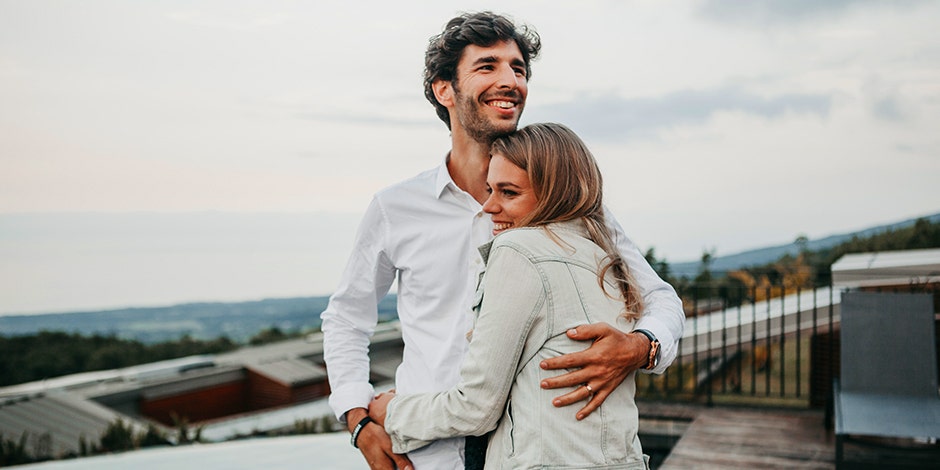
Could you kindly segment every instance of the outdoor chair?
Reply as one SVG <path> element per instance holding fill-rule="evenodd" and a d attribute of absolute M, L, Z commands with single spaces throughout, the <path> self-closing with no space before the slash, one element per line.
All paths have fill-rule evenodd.
<path fill-rule="evenodd" d="M 841 305 L 841 379 L 834 382 L 833 390 L 836 448 L 836 469 L 844 466 L 843 448 L 848 437 L 860 437 L 862 441 L 877 438 L 895 444 L 906 439 L 930 444 L 940 437 L 940 396 L 938 392 L 937 359 L 933 297 L 929 294 L 912 294 L 848 292 L 843 294 Z"/>

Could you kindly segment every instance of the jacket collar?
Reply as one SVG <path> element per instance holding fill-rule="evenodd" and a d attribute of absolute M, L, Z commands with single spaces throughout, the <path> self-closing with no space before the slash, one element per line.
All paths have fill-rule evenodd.
<path fill-rule="evenodd" d="M 504 233 L 514 230 L 548 230 L 554 233 L 566 233 L 585 238 L 589 238 L 589 234 L 583 220 L 581 219 L 559 222 L 554 222 L 547 225 L 530 227 L 525 227 L 513 229 Z M 483 260 L 484 264 L 488 264 L 488 260 L 493 244 L 502 233 L 492 240 L 477 248 Z"/>

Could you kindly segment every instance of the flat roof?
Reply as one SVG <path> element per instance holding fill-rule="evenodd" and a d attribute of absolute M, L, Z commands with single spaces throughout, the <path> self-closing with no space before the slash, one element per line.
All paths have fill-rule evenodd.
<path fill-rule="evenodd" d="M 833 284 L 840 287 L 856 287 L 891 286 L 928 283 L 940 281 L 940 249 L 923 249 L 919 250 L 910 250 L 846 254 L 831 265 Z"/>
<path fill-rule="evenodd" d="M 348 431 L 324 434 L 249 439 L 210 444 L 199 444 L 171 447 L 157 447 L 127 452 L 66 460 L 52 461 L 28 465 L 29 470 L 162 470 L 170 468 L 177 470 L 231 469 L 238 468 L 293 470 L 308 470 L 312 468 L 321 468 L 335 470 L 367 470 L 368 466 L 359 451 L 350 445 Z"/>

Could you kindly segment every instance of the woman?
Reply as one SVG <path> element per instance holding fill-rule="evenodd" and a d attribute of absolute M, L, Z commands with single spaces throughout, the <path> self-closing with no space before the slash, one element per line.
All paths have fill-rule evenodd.
<path fill-rule="evenodd" d="M 487 265 L 477 292 L 475 329 L 470 333 L 469 351 L 461 369 L 461 382 L 454 388 L 445 392 L 398 396 L 385 393 L 370 404 L 370 416 L 388 431 L 396 454 L 417 449 L 436 439 L 466 435 L 482 435 L 496 428 L 489 440 L 485 468 L 582 468 L 647 469 L 637 435 L 638 413 L 634 400 L 635 378 L 632 373 L 595 412 L 578 422 L 566 410 L 554 407 L 551 399 L 557 391 L 541 389 L 540 382 L 550 374 L 539 367 L 540 360 L 583 349 L 585 345 L 566 338 L 565 331 L 586 322 L 606 322 L 628 333 L 643 310 L 639 294 L 630 281 L 629 270 L 616 251 L 603 219 L 601 175 L 589 150 L 573 132 L 560 124 L 533 124 L 494 142 L 487 180 L 490 196 L 482 208 L 493 217 L 495 240 L 479 249 Z"/>

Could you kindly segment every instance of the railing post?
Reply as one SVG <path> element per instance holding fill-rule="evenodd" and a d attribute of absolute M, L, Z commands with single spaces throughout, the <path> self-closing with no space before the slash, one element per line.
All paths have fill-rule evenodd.
<path fill-rule="evenodd" d="M 780 306 L 781 319 L 780 323 L 781 329 L 779 337 L 780 337 L 780 396 L 785 397 L 785 373 L 786 367 L 785 356 L 786 358 L 785 349 L 785 321 L 786 317 L 785 312 L 785 306 L 786 286 L 785 284 L 781 287 Z"/>
<path fill-rule="evenodd" d="M 721 373 L 722 389 L 722 394 L 727 393 L 727 382 L 726 378 L 727 366 L 727 353 L 726 349 L 727 343 L 727 323 L 726 319 L 727 315 L 727 304 L 727 300 L 725 300 L 725 305 L 721 306 L 723 307 L 721 312 L 722 316 L 721 345 L 722 375 Z"/>
<path fill-rule="evenodd" d="M 828 372 L 829 384 L 831 385 L 834 378 L 834 346 L 835 336 L 833 326 L 834 328 L 834 322 L 833 318 L 834 314 L 833 298 L 834 300 L 832 284 L 830 281 L 829 294 L 828 321 L 828 329 L 829 339 L 828 343 L 829 365 L 829 374 Z M 832 395 L 832 390 L 829 390 L 829 394 Z"/>
<path fill-rule="evenodd" d="M 692 362 L 693 368 L 692 372 L 693 382 L 692 386 L 693 388 L 692 393 L 697 395 L 698 365 L 698 325 L 699 321 L 698 312 L 698 295 L 699 287 L 697 286 L 693 290 L 693 353 Z"/>
<path fill-rule="evenodd" d="M 796 375 L 796 397 L 801 398 L 801 377 L 803 368 L 801 360 L 802 339 L 801 330 L 801 287 L 797 286 L 797 293 L 796 324 L 796 362 L 797 366 Z"/>
<path fill-rule="evenodd" d="M 683 366 L 683 354 L 682 345 L 684 337 L 680 339 L 678 344 L 679 348 L 679 352 L 676 363 L 677 365 L 677 389 L 680 394 L 683 388 L 684 379 Z M 684 293 L 684 291 L 680 289 L 680 299 Z"/>
<path fill-rule="evenodd" d="M 756 395 L 756 377 L 757 373 L 756 362 L 756 347 L 757 343 L 756 334 L 756 328 L 757 324 L 756 315 L 756 299 L 757 289 L 756 285 L 752 287 L 752 310 L 751 333 L 751 394 L 752 396 Z"/>
<path fill-rule="evenodd" d="M 743 394 L 742 386 L 743 376 L 743 363 L 742 363 L 744 356 L 742 352 L 743 337 L 742 308 L 743 300 L 738 304 L 737 313 L 737 326 L 738 338 L 736 351 L 739 363 L 737 369 L 738 375 L 737 384 L 739 389 L 737 393 Z M 746 295 L 746 286 L 742 286 L 741 290 L 742 290 L 741 294 L 742 298 Z"/>
<path fill-rule="evenodd" d="M 707 316 L 707 338 L 706 347 L 708 352 L 706 360 L 706 367 L 707 379 L 706 383 L 707 389 L 707 400 L 706 404 L 709 408 L 713 406 L 713 399 L 712 395 L 714 374 L 713 374 L 712 351 L 711 335 L 712 327 L 711 321 L 712 315 L 710 312 Z"/>
<path fill-rule="evenodd" d="M 765 369 L 765 396 L 770 396 L 771 383 L 770 383 L 772 359 L 771 355 L 771 330 L 772 326 L 771 317 L 771 303 L 772 287 L 767 285 L 766 292 L 766 317 L 765 322 L 766 326 L 765 337 L 766 358 Z"/>

